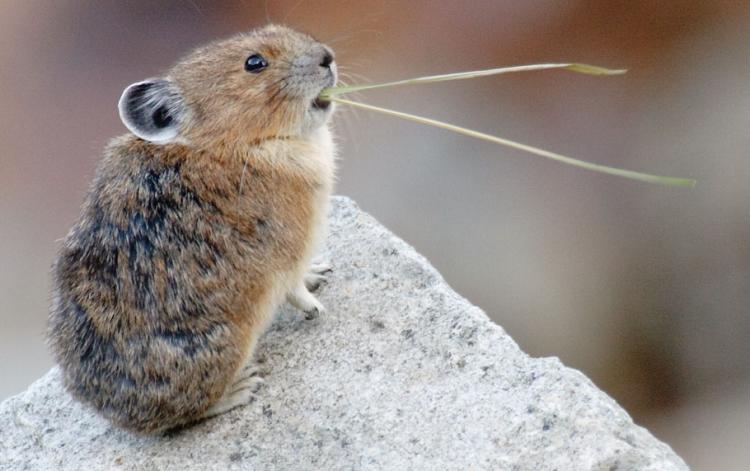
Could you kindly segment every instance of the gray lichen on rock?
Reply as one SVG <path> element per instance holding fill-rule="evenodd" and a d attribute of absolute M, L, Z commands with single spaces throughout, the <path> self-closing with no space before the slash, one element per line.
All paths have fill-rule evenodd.
<path fill-rule="evenodd" d="M 688 469 L 685 464 L 670 448 L 633 423 L 628 414 L 577 370 L 566 368 L 555 358 L 532 358 L 521 351 L 512 339 L 480 310 L 453 292 L 427 261 L 345 197 L 333 199 L 326 255 L 335 270 L 319 294 L 329 313 L 309 322 L 291 308 L 284 308 L 261 342 L 256 356 L 266 373 L 266 383 L 253 403 L 166 437 L 137 437 L 113 427 L 73 399 L 62 389 L 59 370 L 53 369 L 25 392 L 0 404 L 0 469 L 577 469 Z"/>

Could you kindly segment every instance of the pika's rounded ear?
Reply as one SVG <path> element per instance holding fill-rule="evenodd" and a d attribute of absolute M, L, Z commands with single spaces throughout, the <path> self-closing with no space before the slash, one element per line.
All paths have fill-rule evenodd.
<path fill-rule="evenodd" d="M 137 136 L 145 140 L 158 144 L 164 144 L 174 141 L 180 134 L 180 123 L 185 111 L 184 101 L 176 87 L 169 81 L 165 79 L 150 79 L 132 84 L 125 89 L 118 103 L 119 115 L 124 125 Z"/>

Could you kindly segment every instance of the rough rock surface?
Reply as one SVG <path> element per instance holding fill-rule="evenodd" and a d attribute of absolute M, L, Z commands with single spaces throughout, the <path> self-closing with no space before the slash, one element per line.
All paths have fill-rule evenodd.
<path fill-rule="evenodd" d="M 61 387 L 59 370 L 54 369 L 24 392 L 0 404 L 0 469 L 555 469 L 562 470 L 687 469 L 685 464 L 670 448 L 633 423 L 627 413 L 579 372 L 565 367 L 555 358 L 529 358 L 500 327 L 492 323 L 483 312 L 452 291 L 428 261 L 362 211 L 349 198 L 334 198 L 327 255 L 336 271 L 318 294 L 329 313 L 310 322 L 286 306 L 261 342 L 257 355 L 267 378 L 255 402 L 167 437 L 137 437 L 115 428 L 72 399 Z"/>

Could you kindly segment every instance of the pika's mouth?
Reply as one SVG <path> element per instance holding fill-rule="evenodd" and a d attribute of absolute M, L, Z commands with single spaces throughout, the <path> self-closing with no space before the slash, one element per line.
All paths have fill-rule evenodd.
<path fill-rule="evenodd" d="M 329 67 L 327 76 L 323 87 L 320 93 L 328 87 L 333 87 L 336 83 L 337 79 L 336 74 L 336 68 L 335 63 L 326 66 Z M 331 105 L 331 101 L 318 95 L 312 102 L 312 108 L 316 110 L 325 111 L 329 109 Z"/>
<path fill-rule="evenodd" d="M 312 108 L 318 110 L 324 111 L 328 109 L 332 103 L 328 100 L 326 100 L 320 97 L 316 97 L 313 101 L 312 104 Z"/>

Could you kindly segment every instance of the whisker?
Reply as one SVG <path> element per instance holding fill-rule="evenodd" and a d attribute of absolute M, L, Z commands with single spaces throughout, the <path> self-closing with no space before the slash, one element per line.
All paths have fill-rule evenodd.
<path fill-rule="evenodd" d="M 200 8 L 195 0 L 187 0 L 188 3 L 197 11 L 200 16 L 205 16 L 204 12 Z"/>
<path fill-rule="evenodd" d="M 274 59 L 276 60 L 287 64 L 292 65 L 294 64 L 290 61 L 279 57 L 280 58 Z"/>
<path fill-rule="evenodd" d="M 282 23 L 286 23 L 290 15 L 302 4 L 304 0 L 298 0 L 293 6 L 290 10 L 288 10 L 281 22 Z"/>
<path fill-rule="evenodd" d="M 361 29 L 353 30 L 351 29 L 331 39 L 324 41 L 328 44 L 335 44 L 352 38 L 359 34 L 365 33 L 369 33 L 378 35 L 382 34 L 382 31 L 374 29 Z"/>
<path fill-rule="evenodd" d="M 269 7 L 269 0 L 265 0 L 264 4 L 264 8 L 266 19 L 267 24 L 268 24 L 272 23 Z"/>

